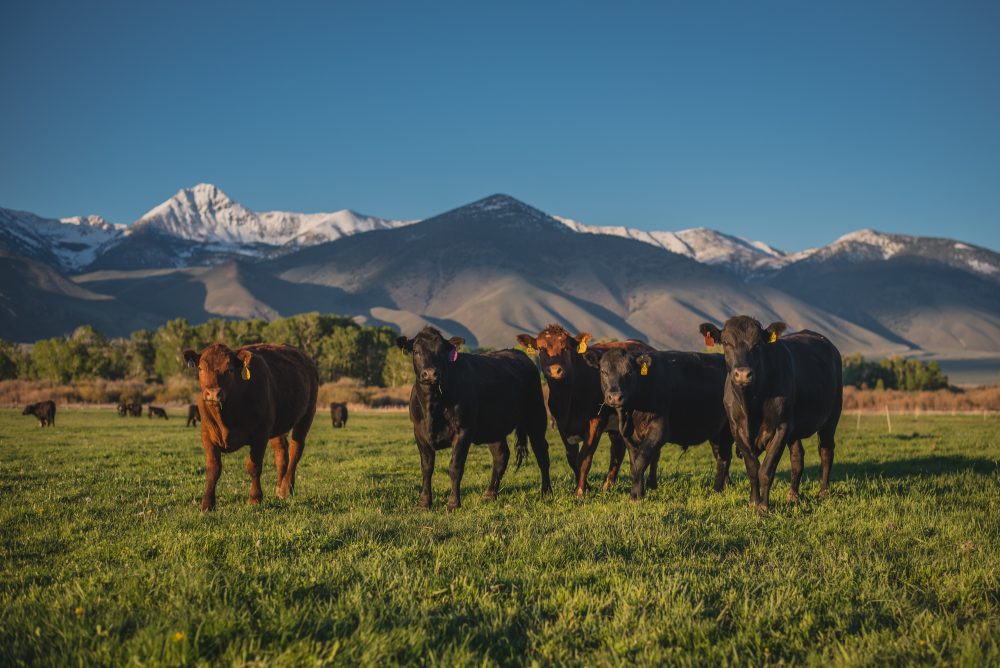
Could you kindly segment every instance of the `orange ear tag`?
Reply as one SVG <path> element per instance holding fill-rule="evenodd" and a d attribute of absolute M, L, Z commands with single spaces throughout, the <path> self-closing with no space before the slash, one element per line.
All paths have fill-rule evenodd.
<path fill-rule="evenodd" d="M 772 331 L 770 336 L 769 343 L 774 343 L 778 340 L 778 336 L 777 332 Z"/>
<path fill-rule="evenodd" d="M 578 354 L 583 354 L 588 350 L 586 341 L 581 341 L 578 346 L 577 350 Z"/>
<path fill-rule="evenodd" d="M 643 363 L 640 370 L 640 375 L 644 376 L 648 375 L 648 365 L 645 363 Z"/>
<path fill-rule="evenodd" d="M 244 364 L 242 370 L 241 375 L 244 381 L 249 381 L 251 376 L 250 371 L 248 365 L 248 361 L 244 361 Z"/>
<path fill-rule="evenodd" d="M 715 347 L 715 341 L 711 333 L 712 332 L 706 332 L 704 336 L 704 340 L 705 346 L 710 347 Z"/>

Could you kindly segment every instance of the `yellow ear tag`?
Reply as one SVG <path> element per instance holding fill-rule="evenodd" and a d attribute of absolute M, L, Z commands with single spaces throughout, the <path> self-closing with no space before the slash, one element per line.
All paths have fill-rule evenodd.
<path fill-rule="evenodd" d="M 578 354 L 583 354 L 588 350 L 586 341 L 581 341 L 578 346 L 577 350 Z"/>
<path fill-rule="evenodd" d="M 244 381 L 250 381 L 250 371 L 248 367 L 248 360 L 244 362 L 242 370 L 241 375 Z"/>
<path fill-rule="evenodd" d="M 773 343 L 777 341 L 778 337 L 777 331 L 776 333 L 772 331 L 770 336 L 769 343 Z"/>
<path fill-rule="evenodd" d="M 640 375 L 644 376 L 648 375 L 648 365 L 645 363 L 643 363 L 640 370 Z"/>

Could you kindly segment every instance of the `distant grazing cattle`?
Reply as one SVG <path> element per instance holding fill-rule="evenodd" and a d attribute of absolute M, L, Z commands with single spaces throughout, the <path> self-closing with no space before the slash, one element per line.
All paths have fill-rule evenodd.
<path fill-rule="evenodd" d="M 605 407 L 599 371 L 587 363 L 583 356 L 587 349 L 601 351 L 620 348 L 637 354 L 654 350 L 645 343 L 635 340 L 590 345 L 591 333 L 581 333 L 574 337 L 560 325 L 550 324 L 536 336 L 521 334 L 515 338 L 521 345 L 538 352 L 538 362 L 549 388 L 548 407 L 565 447 L 567 459 L 573 472 L 577 496 L 584 496 L 589 470 L 602 433 L 607 432 L 611 443 L 611 461 L 603 487 L 606 491 L 616 481 L 626 447 L 619 432 L 617 417 L 614 411 Z M 656 465 L 659 455 L 657 450 L 650 463 L 648 487 L 656 488 Z"/>
<path fill-rule="evenodd" d="M 783 322 L 774 322 L 765 329 L 757 320 L 747 316 L 737 316 L 729 319 L 721 330 L 713 323 L 703 323 L 699 329 L 707 345 L 722 344 L 728 372 L 724 396 L 725 409 L 751 484 L 750 506 L 767 513 L 769 505 L 769 494 L 778 463 L 786 446 L 790 448 L 791 464 L 790 502 L 798 499 L 804 456 L 801 440 L 818 433 L 821 468 L 821 496 L 826 496 L 834 457 L 835 434 L 842 407 L 842 379 L 841 356 L 837 348 L 824 336 L 807 329 L 781 338 L 786 326 Z M 762 463 L 757 459 L 762 452 L 765 456 Z"/>
<path fill-rule="evenodd" d="M 667 441 L 686 447 L 707 441 L 711 444 L 716 461 L 715 491 L 721 491 L 726 483 L 732 455 L 732 438 L 722 400 L 726 372 L 725 363 L 721 355 L 666 351 L 652 351 L 637 354 L 621 347 L 609 350 L 592 349 L 585 353 L 586 360 L 600 371 L 605 404 L 617 412 L 620 431 L 631 453 L 632 481 L 631 498 L 638 499 L 644 495 L 643 475 L 645 468 Z"/>
<path fill-rule="evenodd" d="M 164 419 L 168 419 L 166 411 L 161 407 L 150 405 L 149 404 L 147 412 L 149 418 L 151 419 L 155 416 Z"/>
<path fill-rule="evenodd" d="M 123 417 L 127 416 L 128 412 L 128 406 L 123 402 L 117 403 L 117 412 L 119 417 Z"/>
<path fill-rule="evenodd" d="M 482 354 L 459 353 L 458 348 L 464 341 L 458 336 L 446 341 L 434 327 L 426 327 L 412 339 L 402 336 L 396 339 L 401 350 L 411 353 L 416 380 L 411 390 L 409 412 L 421 461 L 423 483 L 419 505 L 429 509 L 432 498 L 431 480 L 437 450 L 452 448 L 450 474 L 452 487 L 447 506 L 450 511 L 461 506 L 461 482 L 470 444 L 487 444 L 493 457 L 492 479 L 484 495 L 485 500 L 495 499 L 510 456 L 507 438 L 512 431 L 516 433 L 517 466 L 521 464 L 529 441 L 540 469 L 542 494 L 550 493 L 548 446 L 545 437 L 547 417 L 538 374 L 534 364 L 524 353 L 514 350 L 503 350 Z"/>
<path fill-rule="evenodd" d="M 198 405 L 201 416 L 201 436 L 206 459 L 206 485 L 201 504 L 202 511 L 214 510 L 216 499 L 216 485 L 221 472 L 221 453 L 235 451 L 248 444 L 251 448 L 246 468 L 252 477 L 248 503 L 257 504 L 262 498 L 260 479 L 263 457 L 269 439 L 273 448 L 277 473 L 276 495 L 283 500 L 294 492 L 296 468 L 303 453 L 306 438 L 315 415 L 318 386 L 318 372 L 314 361 L 298 349 L 285 345 L 260 344 L 245 346 L 235 351 L 220 343 L 208 347 L 200 353 L 185 349 L 184 356 L 189 366 L 199 368 L 200 395 Z M 290 447 L 287 436 L 290 430 L 292 435 Z"/>
<path fill-rule="evenodd" d="M 186 426 L 195 426 L 201 421 L 199 410 L 197 404 L 190 404 L 188 408 L 188 413 Z"/>
<path fill-rule="evenodd" d="M 142 407 L 141 403 L 135 402 L 129 402 L 126 406 L 127 411 L 130 416 L 135 417 L 141 417 L 142 413 Z"/>
<path fill-rule="evenodd" d="M 332 426 L 335 428 L 341 428 L 346 426 L 348 418 L 348 408 L 346 403 L 331 402 L 330 405 L 330 410 L 332 421 Z"/>
<path fill-rule="evenodd" d="M 39 427 L 54 426 L 56 410 L 56 406 L 53 401 L 49 400 L 27 405 L 23 410 L 22 415 L 33 415 L 39 420 Z"/>

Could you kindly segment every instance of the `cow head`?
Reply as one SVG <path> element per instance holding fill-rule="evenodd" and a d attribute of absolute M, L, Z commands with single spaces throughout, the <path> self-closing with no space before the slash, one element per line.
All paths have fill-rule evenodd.
<path fill-rule="evenodd" d="M 632 353 L 622 348 L 612 348 L 607 350 L 593 349 L 587 350 L 583 356 L 589 366 L 599 369 L 605 405 L 619 411 L 629 404 L 631 399 L 635 395 L 644 376 L 647 376 L 652 365 L 652 359 L 648 353 Z"/>
<path fill-rule="evenodd" d="M 712 323 L 702 323 L 698 329 L 704 337 L 706 345 L 722 344 L 730 379 L 738 387 L 750 387 L 755 379 L 762 376 L 762 363 L 766 352 L 765 346 L 775 342 L 787 327 L 784 322 L 775 322 L 764 329 L 758 320 L 746 316 L 738 316 L 728 319 L 721 330 Z"/>
<path fill-rule="evenodd" d="M 218 343 L 208 347 L 199 354 L 192 350 L 185 350 L 183 354 L 186 362 L 189 367 L 198 369 L 200 387 L 203 400 L 209 406 L 222 406 L 224 402 L 233 400 L 241 395 L 250 384 L 254 365 L 252 352 L 246 350 L 234 351 L 224 344 Z"/>
<path fill-rule="evenodd" d="M 428 326 L 411 339 L 401 336 L 396 339 L 397 346 L 404 351 L 411 353 L 413 366 L 417 382 L 422 385 L 442 388 L 450 365 L 458 361 L 458 348 L 465 343 L 463 337 L 453 337 L 446 340 L 438 329 Z"/>
<path fill-rule="evenodd" d="M 35 407 L 35 404 L 28 404 L 24 409 L 22 413 L 22 415 L 31 415 Z"/>
<path fill-rule="evenodd" d="M 517 342 L 529 350 L 537 350 L 539 365 L 547 381 L 573 381 L 574 361 L 581 355 L 586 352 L 588 342 L 593 338 L 591 334 L 584 332 L 578 334 L 574 337 L 564 328 L 559 325 L 551 324 L 544 329 L 536 336 L 521 334 L 516 337 Z"/>

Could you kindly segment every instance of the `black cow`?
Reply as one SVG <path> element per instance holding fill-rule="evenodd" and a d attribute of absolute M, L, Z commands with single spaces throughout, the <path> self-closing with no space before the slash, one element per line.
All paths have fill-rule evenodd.
<path fill-rule="evenodd" d="M 521 334 L 516 337 L 517 342 L 530 350 L 537 349 L 539 365 L 548 385 L 548 407 L 565 447 L 567 459 L 574 474 L 577 497 L 583 496 L 587 485 L 587 477 L 602 433 L 607 432 L 611 443 L 611 454 L 608 472 L 602 488 L 607 491 L 615 482 L 625 453 L 626 446 L 620 434 L 614 412 L 605 408 L 599 372 L 585 361 L 583 355 L 589 349 L 603 350 L 621 348 L 637 353 L 652 351 L 651 346 L 637 340 L 590 344 L 591 334 L 584 332 L 573 337 L 568 330 L 557 324 L 550 324 L 536 336 Z M 656 488 L 656 475 L 657 453 L 650 464 L 648 483 L 650 489 Z"/>
<path fill-rule="evenodd" d="M 130 416 L 135 417 L 141 417 L 142 413 L 142 407 L 141 403 L 135 402 L 131 402 L 126 405 L 127 412 Z"/>
<path fill-rule="evenodd" d="M 199 409 L 197 404 L 189 404 L 188 411 L 186 426 L 196 426 L 201 420 Z"/>
<path fill-rule="evenodd" d="M 56 406 L 53 401 L 49 400 L 27 405 L 23 410 L 22 415 L 33 415 L 39 420 L 39 427 L 54 426 L 55 422 Z"/>
<path fill-rule="evenodd" d="M 779 338 L 787 326 L 783 322 L 774 322 L 765 329 L 757 320 L 747 316 L 737 316 L 728 320 L 721 331 L 712 323 L 703 323 L 699 329 L 707 345 L 722 344 L 728 371 L 724 396 L 725 409 L 751 484 L 750 505 L 762 513 L 768 510 L 770 489 L 779 460 L 787 444 L 791 453 L 791 488 L 788 495 L 790 501 L 797 501 L 803 465 L 802 439 L 818 433 L 821 465 L 821 496 L 826 496 L 834 456 L 836 428 L 841 414 L 843 394 L 841 356 L 837 348 L 823 335 L 806 330 Z M 762 451 L 765 455 L 762 464 L 757 460 Z"/>
<path fill-rule="evenodd" d="M 168 417 L 166 411 L 161 407 L 150 405 L 149 404 L 147 414 L 150 420 L 155 416 L 159 417 L 166 420 Z"/>
<path fill-rule="evenodd" d="M 332 426 L 335 428 L 342 428 L 346 426 L 348 418 L 348 408 L 346 403 L 330 402 L 330 410 L 332 422 Z"/>
<path fill-rule="evenodd" d="M 120 417 L 125 417 L 128 413 L 128 408 L 125 402 L 121 402 L 117 404 L 117 412 Z"/>
<path fill-rule="evenodd" d="M 637 500 L 644 495 L 643 475 L 647 466 L 667 441 L 686 447 L 708 441 L 711 445 L 716 461 L 715 491 L 722 491 L 727 481 L 732 455 L 732 438 L 722 400 L 726 372 L 725 363 L 721 355 L 666 351 L 655 351 L 637 354 L 626 349 L 617 348 L 608 350 L 590 349 L 584 355 L 589 364 L 600 369 L 605 404 L 617 412 L 620 430 L 631 455 L 632 481 L 631 498 Z"/>
<path fill-rule="evenodd" d="M 446 341 L 438 330 L 428 326 L 412 339 L 402 336 L 395 341 L 401 349 L 411 353 L 416 379 L 411 391 L 409 411 L 420 456 L 423 481 L 419 504 L 429 509 L 432 497 L 431 481 L 436 451 L 452 447 L 450 473 L 452 488 L 447 507 L 452 510 L 461 506 L 460 485 L 470 444 L 488 444 L 493 458 L 493 476 L 483 499 L 494 500 L 510 457 L 507 436 L 516 431 L 517 466 L 521 465 L 529 440 L 541 473 L 543 495 L 550 493 L 548 445 L 545 439 L 547 417 L 538 373 L 534 363 L 522 352 L 508 349 L 482 354 L 459 353 L 458 348 L 465 341 L 458 336 Z"/>

